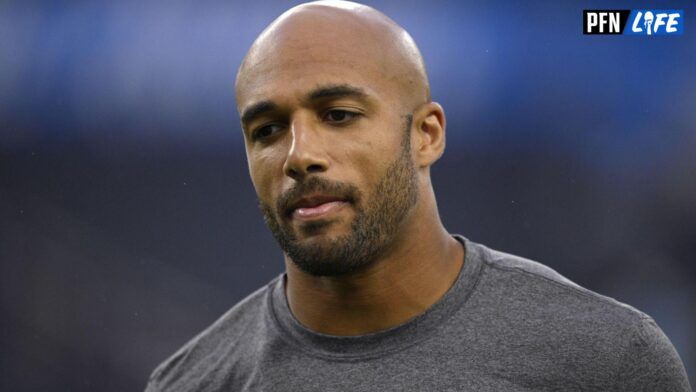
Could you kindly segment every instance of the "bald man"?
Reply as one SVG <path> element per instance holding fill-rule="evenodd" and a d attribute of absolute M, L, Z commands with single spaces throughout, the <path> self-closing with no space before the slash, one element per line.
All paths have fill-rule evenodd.
<path fill-rule="evenodd" d="M 292 8 L 269 25 L 251 46 L 237 74 L 236 92 L 250 174 L 266 222 L 283 251 L 286 272 L 242 301 L 162 364 L 152 374 L 147 391 L 533 391 L 545 390 L 646 391 L 690 391 L 683 365 L 668 339 L 650 317 L 631 307 L 582 288 L 542 264 L 493 250 L 447 231 L 440 220 L 430 176 L 430 167 L 445 149 L 445 115 L 442 107 L 431 100 L 426 72 L 419 50 L 409 34 L 386 16 L 369 7 L 349 2 L 313 2 Z"/>

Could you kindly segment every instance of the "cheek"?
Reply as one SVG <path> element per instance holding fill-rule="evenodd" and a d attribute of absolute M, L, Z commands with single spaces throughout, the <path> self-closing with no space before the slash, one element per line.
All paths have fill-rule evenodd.
<path fill-rule="evenodd" d="M 353 160 L 368 177 L 380 178 L 382 172 L 401 155 L 403 134 L 400 130 L 386 130 L 377 135 L 372 135 L 368 138 L 364 138 L 358 141 L 360 148 L 356 152 Z"/>
<path fill-rule="evenodd" d="M 283 175 L 282 171 L 283 161 L 278 159 L 279 155 L 265 151 L 253 153 L 247 155 L 250 176 L 258 197 L 265 203 L 271 203 L 274 201 L 273 190 L 277 188 L 276 183 Z"/>

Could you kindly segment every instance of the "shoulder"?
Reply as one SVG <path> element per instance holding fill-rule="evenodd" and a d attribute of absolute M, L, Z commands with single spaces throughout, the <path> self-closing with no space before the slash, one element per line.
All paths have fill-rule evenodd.
<path fill-rule="evenodd" d="M 223 358 L 226 369 L 223 373 L 229 372 L 233 368 L 245 365 L 239 360 L 250 352 L 255 341 L 268 327 L 267 319 L 268 295 L 279 276 L 265 286 L 255 291 L 235 305 L 212 324 L 189 341 L 181 348 L 155 368 L 150 377 L 146 392 L 152 392 L 162 390 L 174 391 L 195 390 L 201 390 L 203 386 L 196 384 L 204 378 L 208 379 L 207 384 L 216 377 L 209 377 L 207 373 L 218 372 Z"/>
<path fill-rule="evenodd" d="M 586 313 L 602 313 L 602 320 L 623 324 L 629 329 L 648 315 L 629 305 L 581 286 L 544 264 L 522 257 L 491 249 L 478 244 L 489 283 L 499 290 L 504 290 L 513 297 L 525 296 L 529 301 L 530 305 L 537 304 L 541 307 L 546 307 L 550 305 L 557 305 L 554 310 L 560 312 L 567 310 L 579 315 Z"/>
<path fill-rule="evenodd" d="M 568 368 L 584 375 L 583 379 L 601 380 L 603 387 L 610 385 L 618 390 L 651 391 L 665 390 L 683 391 L 690 390 L 683 365 L 672 344 L 652 318 L 636 308 L 578 285 L 549 267 L 537 262 L 521 257 L 490 249 L 482 245 L 472 244 L 480 254 L 484 268 L 479 289 L 487 293 L 484 305 L 491 308 L 520 335 L 514 335 L 516 340 L 532 347 L 549 346 L 562 355 L 554 358 L 554 365 L 564 369 L 560 374 L 569 375 Z"/>

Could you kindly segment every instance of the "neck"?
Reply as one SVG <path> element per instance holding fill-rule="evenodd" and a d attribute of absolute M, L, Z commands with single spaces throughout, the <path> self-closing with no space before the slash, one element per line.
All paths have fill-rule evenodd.
<path fill-rule="evenodd" d="M 418 208 L 403 223 L 403 227 L 387 254 L 364 269 L 347 275 L 332 277 L 317 277 L 301 271 L 286 257 L 287 280 L 286 293 L 291 311 L 299 322 L 311 330 L 329 335 L 348 336 L 361 335 L 387 329 L 401 324 L 425 311 L 442 297 L 455 281 L 462 266 L 464 255 L 463 246 L 447 232 L 441 223 L 434 202 L 431 208 L 422 208 L 431 213 L 419 213 Z"/>

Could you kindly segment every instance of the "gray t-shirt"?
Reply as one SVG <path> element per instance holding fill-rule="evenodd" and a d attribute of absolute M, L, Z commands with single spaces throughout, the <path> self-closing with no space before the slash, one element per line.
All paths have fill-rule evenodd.
<path fill-rule="evenodd" d="M 305 328 L 292 315 L 285 297 L 285 274 L 281 275 L 236 305 L 217 321 L 154 370 L 147 387 L 147 392 L 164 391 L 381 391 L 691 391 L 684 367 L 673 346 L 651 317 L 631 307 L 578 286 L 551 269 L 536 262 L 493 250 L 455 235 L 466 248 L 465 260 L 458 278 L 446 294 L 426 312 L 403 324 L 384 331 L 360 336 L 342 337 L 319 334 Z"/>

